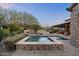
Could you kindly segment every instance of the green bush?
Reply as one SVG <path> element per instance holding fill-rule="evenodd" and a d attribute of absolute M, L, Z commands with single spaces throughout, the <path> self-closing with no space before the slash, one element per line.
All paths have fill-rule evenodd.
<path fill-rule="evenodd" d="M 6 50 L 11 51 L 16 49 L 15 43 L 25 37 L 27 36 L 22 33 L 20 34 L 18 34 L 12 37 L 5 38 L 7 39 L 4 41 L 4 43 Z"/>
<path fill-rule="evenodd" d="M 11 34 L 9 30 L 7 29 L 2 29 L 3 33 L 4 31 L 4 36 L 6 37 L 11 36 Z"/>
<path fill-rule="evenodd" d="M 5 29 L 0 29 L 0 42 L 3 38 L 4 36 L 5 38 L 10 35 L 10 34 L 9 30 Z"/>
<path fill-rule="evenodd" d="M 4 32 L 0 29 L 0 42 L 2 40 L 4 36 Z"/>
<path fill-rule="evenodd" d="M 59 32 L 59 29 L 54 29 L 49 32 L 51 33 L 55 33 Z"/>
<path fill-rule="evenodd" d="M 24 30 L 25 29 L 21 26 L 15 23 L 10 24 L 8 25 L 8 29 L 9 29 L 12 35 L 15 35 L 23 32 Z"/>
<path fill-rule="evenodd" d="M 23 33 L 24 32 L 24 28 L 22 27 L 18 27 L 20 28 L 16 31 L 18 33 L 16 34 Z"/>

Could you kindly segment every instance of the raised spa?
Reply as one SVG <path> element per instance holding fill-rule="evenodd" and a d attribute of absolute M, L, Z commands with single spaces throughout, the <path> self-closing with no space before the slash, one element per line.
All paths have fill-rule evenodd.
<path fill-rule="evenodd" d="M 55 36 L 27 36 L 29 37 L 25 37 L 25 38 L 21 40 L 16 43 L 15 43 L 17 51 L 18 50 L 60 50 L 64 49 L 63 43 L 59 40 L 59 37 Z"/>

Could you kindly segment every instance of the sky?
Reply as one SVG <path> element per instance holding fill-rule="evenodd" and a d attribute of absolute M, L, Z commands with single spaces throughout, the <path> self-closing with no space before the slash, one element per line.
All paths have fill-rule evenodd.
<path fill-rule="evenodd" d="M 10 4 L 12 3 L 5 3 L 7 4 L 3 3 L 0 3 L 0 6 L 5 9 L 9 9 L 23 12 L 24 11 L 30 13 L 36 17 L 39 22 L 42 26 L 51 26 L 65 22 L 66 19 L 70 18 L 70 13 L 65 9 L 67 8 L 72 4 L 66 3 L 16 3 Z"/>

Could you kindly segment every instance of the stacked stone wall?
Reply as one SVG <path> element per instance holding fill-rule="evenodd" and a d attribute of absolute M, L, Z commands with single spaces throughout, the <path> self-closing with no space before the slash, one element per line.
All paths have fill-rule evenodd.
<path fill-rule="evenodd" d="M 72 45 L 79 47 L 79 3 L 78 5 L 74 7 L 71 13 L 71 22 L 70 27 L 71 37 L 71 41 L 69 41 L 73 44 Z"/>

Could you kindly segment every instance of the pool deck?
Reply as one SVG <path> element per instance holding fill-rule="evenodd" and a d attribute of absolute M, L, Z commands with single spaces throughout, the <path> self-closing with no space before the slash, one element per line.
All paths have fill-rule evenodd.
<path fill-rule="evenodd" d="M 17 50 L 11 55 L 14 56 L 79 56 L 79 48 L 77 48 L 71 45 L 69 40 L 61 40 L 64 44 L 64 50 Z M 71 37 L 66 37 L 68 38 L 69 38 Z M 67 36 L 63 36 L 65 37 Z"/>

